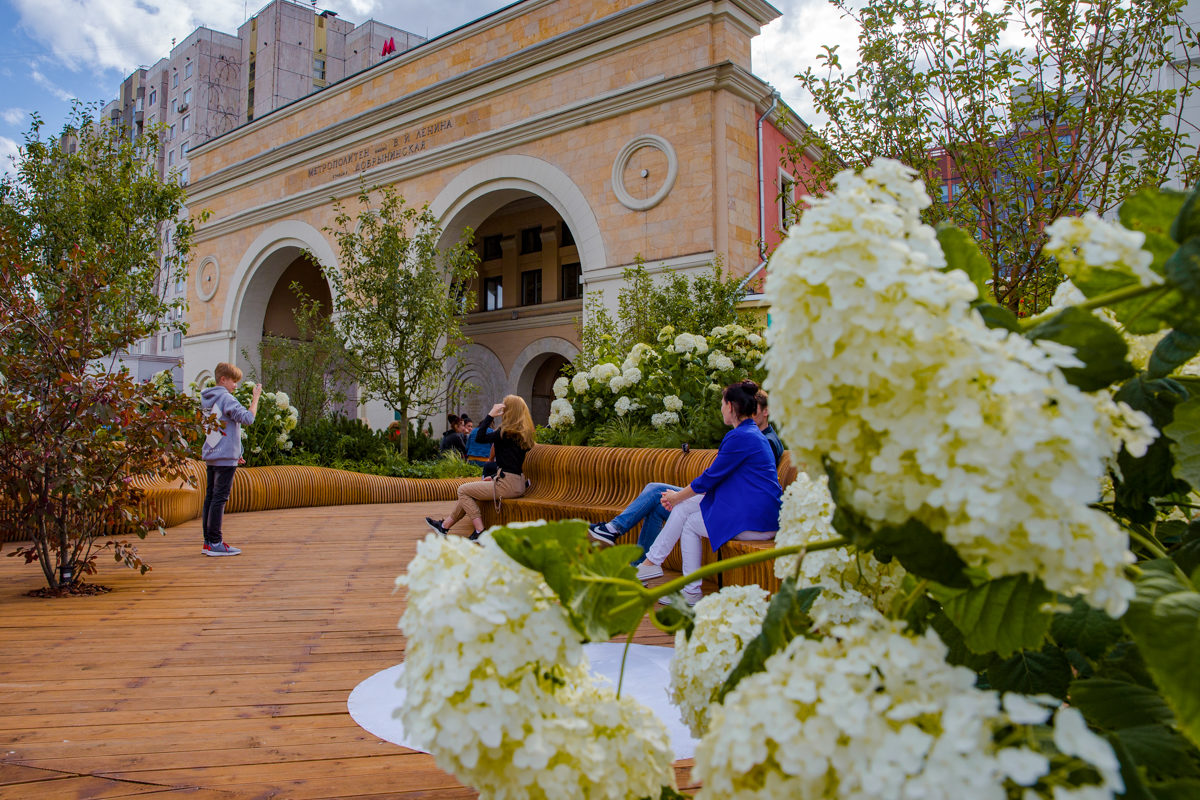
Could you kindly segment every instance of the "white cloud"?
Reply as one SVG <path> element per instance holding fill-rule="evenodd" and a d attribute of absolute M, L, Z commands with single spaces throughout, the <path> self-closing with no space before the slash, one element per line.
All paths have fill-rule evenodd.
<path fill-rule="evenodd" d="M 857 62 L 856 40 L 858 28 L 854 21 L 841 16 L 841 12 L 824 0 L 788 0 L 776 4 L 784 16 L 769 24 L 752 43 L 753 70 L 755 74 L 772 84 L 803 120 L 814 126 L 824 121 L 815 114 L 811 101 L 795 76 L 810 67 L 818 68 L 817 56 L 824 45 L 839 45 L 838 54 L 844 67 L 852 70 Z"/>
<path fill-rule="evenodd" d="M 68 101 L 75 98 L 73 94 L 65 90 L 56 84 L 36 67 L 30 67 L 30 76 L 35 83 L 39 85 L 60 101 Z"/>
<path fill-rule="evenodd" d="M 17 142 L 7 137 L 0 136 L 0 175 L 13 174 L 15 170 L 14 159 L 18 157 L 19 153 L 19 147 Z"/>
<path fill-rule="evenodd" d="M 7 108 L 0 111 L 0 120 L 11 126 L 18 126 L 25 123 L 30 113 L 27 109 L 16 107 Z"/>

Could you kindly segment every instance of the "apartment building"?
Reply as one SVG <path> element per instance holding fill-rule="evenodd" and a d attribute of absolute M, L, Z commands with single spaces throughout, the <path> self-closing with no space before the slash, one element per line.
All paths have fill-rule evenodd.
<path fill-rule="evenodd" d="M 423 42 L 424 38 L 372 19 L 357 25 L 310 4 L 273 0 L 239 26 L 235 35 L 200 26 L 181 41 L 173 43 L 168 55 L 149 67 L 138 67 L 122 82 L 117 97 L 102 109 L 101 120 L 135 138 L 152 129 L 161 132 L 156 168 L 164 179 L 172 176 L 185 186 L 192 180 L 189 150 L 274 110 L 298 100 Z M 164 320 L 164 330 L 136 345 L 120 359 L 142 380 L 165 368 L 174 370 L 177 385 L 182 386 L 182 373 L 177 367 L 183 355 L 182 334 L 166 329 L 172 320 Z M 165 276 L 158 290 L 166 297 L 183 296 L 186 281 Z M 383 55 L 386 43 L 394 44 L 395 50 Z"/>

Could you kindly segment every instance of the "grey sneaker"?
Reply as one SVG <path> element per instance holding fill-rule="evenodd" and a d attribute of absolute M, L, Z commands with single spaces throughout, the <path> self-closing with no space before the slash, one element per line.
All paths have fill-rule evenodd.
<path fill-rule="evenodd" d="M 664 573 L 661 566 L 652 564 L 648 561 L 643 561 L 637 568 L 637 572 L 636 577 L 643 582 L 657 578 L 662 577 Z"/>
<path fill-rule="evenodd" d="M 588 534 L 591 539 L 605 546 L 610 546 L 614 545 L 618 534 L 610 533 L 605 529 L 606 523 L 596 523 L 588 525 Z"/>
<path fill-rule="evenodd" d="M 235 556 L 243 552 L 239 549 L 231 546 L 224 542 L 213 544 L 205 543 L 203 552 L 207 556 Z"/>
<path fill-rule="evenodd" d="M 703 596 L 702 592 L 694 594 L 683 590 L 680 594 L 689 607 L 693 607 L 701 600 Z M 669 595 L 659 598 L 658 603 L 662 605 L 670 605 L 672 595 Z"/>

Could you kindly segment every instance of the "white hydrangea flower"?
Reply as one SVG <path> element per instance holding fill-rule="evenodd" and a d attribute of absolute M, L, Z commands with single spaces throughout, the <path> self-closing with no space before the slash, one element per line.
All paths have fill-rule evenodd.
<path fill-rule="evenodd" d="M 714 350 L 708 354 L 707 364 L 710 369 L 723 372 L 734 369 L 734 363 L 728 356 L 721 352 Z"/>
<path fill-rule="evenodd" d="M 635 366 L 624 367 L 622 375 L 627 386 L 631 386 L 635 385 L 641 381 L 643 377 L 643 374 L 641 370 Z"/>
<path fill-rule="evenodd" d="M 1127 273 L 1135 277 L 1143 286 L 1161 284 L 1164 279 L 1150 268 L 1154 256 L 1142 248 L 1145 238 L 1144 233 L 1127 229 L 1121 225 L 1103 220 L 1094 212 L 1089 211 L 1078 217 L 1061 217 L 1046 227 L 1047 241 L 1045 250 L 1055 257 L 1063 271 L 1069 276 L 1095 269 L 1101 269 Z"/>
<path fill-rule="evenodd" d="M 598 410 L 603 408 L 604 403 L 602 399 L 596 398 L 593 404 L 593 407 Z"/>
<path fill-rule="evenodd" d="M 281 432 L 276 438 L 276 444 L 281 447 L 285 445 L 289 440 L 286 432 Z"/>
<path fill-rule="evenodd" d="M 562 399 L 566 397 L 568 392 L 568 388 L 570 385 L 570 381 L 565 376 L 561 376 L 556 379 L 553 385 L 553 393 L 556 399 Z"/>
<path fill-rule="evenodd" d="M 621 374 L 621 370 L 615 364 L 605 362 L 594 365 L 590 371 L 590 376 L 593 381 L 600 382 L 607 382 L 613 377 Z"/>
<path fill-rule="evenodd" d="M 278 390 L 275 394 L 275 402 L 278 408 L 283 411 L 287 411 L 290 406 L 290 397 L 284 392 Z"/>
<path fill-rule="evenodd" d="M 751 333 L 746 338 L 746 342 L 751 346 L 757 348 L 761 347 L 765 341 L 759 334 Z"/>
<path fill-rule="evenodd" d="M 585 394 L 588 391 L 589 385 L 588 375 L 585 373 L 576 373 L 571 380 L 571 385 L 577 395 Z"/>
<path fill-rule="evenodd" d="M 503 800 L 532 797 L 569 799 L 659 796 L 661 786 L 674 784 L 667 730 L 651 711 L 625 695 L 618 700 L 610 687 L 596 685 L 589 675 L 581 646 L 557 599 L 538 574 L 515 563 L 485 535 L 482 548 L 461 538 L 429 536 L 421 542 L 407 573 L 397 581 L 409 594 L 401 625 L 407 637 L 405 670 L 399 682 L 407 697 L 397 713 L 413 741 L 433 754 L 438 765 L 487 797 Z"/>
<path fill-rule="evenodd" d="M 1133 593 L 1123 569 L 1130 558 L 1127 535 L 1106 515 L 1092 508 L 1107 461 L 1122 443 L 1108 416 L 1098 409 L 1095 398 L 1067 384 L 1058 367 L 1074 356 L 986 326 L 969 305 L 978 292 L 962 271 L 939 272 L 945 261 L 933 230 L 920 222 L 919 212 L 930 203 L 911 170 L 893 161 L 878 161 L 861 174 L 840 173 L 833 194 L 807 201 L 812 205 L 772 257 L 767 289 L 772 308 L 767 386 L 782 438 L 807 448 L 796 453 L 799 462 L 818 463 L 827 456 L 843 482 L 842 493 L 849 505 L 872 522 L 900 524 L 914 517 L 942 534 L 968 564 L 985 567 L 991 575 L 1035 574 L 1052 590 L 1086 597 L 1091 604 L 1119 617 Z"/>
<path fill-rule="evenodd" d="M 720 706 L 712 706 L 709 730 L 697 747 L 693 775 L 704 784 L 697 798 L 796 798 L 839 800 L 870 800 L 916 798 L 927 800 L 1006 800 L 1005 778 L 1035 780 L 1046 772 L 1019 752 L 1009 754 L 995 746 L 993 732 L 1006 721 L 994 692 L 977 689 L 973 671 L 945 663 L 946 648 L 931 630 L 919 638 L 904 634 L 902 624 L 874 619 L 832 629 L 830 637 L 815 641 L 799 637 L 767 661 L 765 671 L 744 678 Z"/>
<path fill-rule="evenodd" d="M 668 411 L 680 411 L 683 407 L 683 401 L 676 395 L 668 395 L 663 398 L 663 406 Z"/>
<path fill-rule="evenodd" d="M 660 429 L 669 425 L 679 424 L 679 416 L 676 412 L 670 411 L 666 411 L 651 415 L 651 423 L 654 428 Z"/>
<path fill-rule="evenodd" d="M 631 369 L 638 368 L 647 354 L 653 351 L 652 347 L 645 343 L 640 342 L 635 344 L 626 358 L 622 365 L 622 371 L 626 372 Z"/>
<path fill-rule="evenodd" d="M 832 626 L 886 613 L 900 589 L 906 571 L 895 561 L 885 565 L 868 553 L 861 553 L 851 546 L 805 554 L 802 563 L 798 555 L 781 557 L 775 560 L 775 573 L 781 580 L 796 575 L 800 587 L 819 585 L 823 588 L 809 611 L 817 630 L 827 630 Z M 829 491 L 827 475 L 820 475 L 815 480 L 802 470 L 784 492 L 776 543 L 780 547 L 831 540 L 839 536 L 832 526 L 835 505 Z"/>
<path fill-rule="evenodd" d="M 632 402 L 628 396 L 622 396 L 617 399 L 614 408 L 617 416 L 623 416 L 631 410 Z"/>
<path fill-rule="evenodd" d="M 697 355 L 702 355 L 708 351 L 708 345 L 706 339 L 702 336 L 688 333 L 682 333 L 675 337 L 673 344 L 675 352 L 680 353 L 693 353 Z"/>
<path fill-rule="evenodd" d="M 239 427 L 239 438 L 244 441 L 248 435 L 247 431 L 245 427 Z"/>
<path fill-rule="evenodd" d="M 615 394 L 620 392 L 629 386 L 629 383 L 622 374 L 617 374 L 608 381 L 608 389 Z"/>
<path fill-rule="evenodd" d="M 572 404 L 564 398 L 559 398 L 551 402 L 550 413 L 548 423 L 549 427 L 556 429 L 570 426 L 574 424 L 575 420 L 574 410 Z"/>
<path fill-rule="evenodd" d="M 770 601 L 766 591 L 756 585 L 744 586 L 727 586 L 717 593 L 704 597 L 695 607 L 694 627 L 690 639 L 682 630 L 676 633 L 674 653 L 670 665 L 670 695 L 672 703 L 679 708 L 681 718 L 696 738 L 702 737 L 708 728 L 709 710 L 715 694 L 739 660 L 747 644 L 759 634 Z"/>
<path fill-rule="evenodd" d="M 1055 712 L 1053 738 L 1055 746 L 1064 754 L 1077 757 L 1096 768 L 1102 779 L 1101 791 L 1107 790 L 1109 795 L 1122 793 L 1125 788 L 1117 758 L 1109 742 L 1089 729 L 1080 711 L 1072 707 L 1064 707 Z"/>

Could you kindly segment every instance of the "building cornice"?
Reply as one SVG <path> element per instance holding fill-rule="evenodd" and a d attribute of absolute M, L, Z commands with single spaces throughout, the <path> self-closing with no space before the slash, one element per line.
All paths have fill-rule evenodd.
<path fill-rule="evenodd" d="M 735 19 L 753 35 L 764 24 L 779 16 L 778 10 L 761 0 L 652 0 L 543 41 L 508 56 L 435 83 L 224 168 L 193 182 L 191 192 L 199 197 L 219 185 L 260 170 L 264 166 L 352 139 L 357 135 L 364 138 L 376 127 L 394 128 L 432 115 L 434 107 L 447 105 L 447 98 L 457 98 L 452 105 L 462 105 L 462 96 L 474 94 L 473 100 L 484 99 L 567 69 L 577 64 L 706 19 L 725 16 Z M 425 43 L 379 65 L 308 96 L 192 149 L 191 155 L 203 155 L 219 143 L 225 145 L 260 132 L 283 119 L 279 112 L 300 113 L 331 98 L 330 92 L 347 93 L 378 77 L 380 68 L 399 69 L 440 49 L 460 42 L 554 0 L 532 0 L 504 10 L 514 13 L 480 19 L 481 28 L 472 24 Z"/>
<path fill-rule="evenodd" d="M 767 84 L 737 65 L 725 62 L 671 78 L 654 78 L 532 117 L 485 133 L 447 144 L 393 163 L 360 173 L 354 173 L 294 195 L 282 201 L 271 201 L 202 226 L 195 232 L 194 241 L 199 243 L 245 227 L 263 223 L 328 204 L 331 197 L 348 195 L 358 190 L 362 178 L 373 184 L 397 183 L 428 172 L 511 149 L 519 145 L 704 91 L 724 90 L 755 104 L 771 91 Z M 189 204 L 198 208 L 216 194 L 198 193 Z M 280 169 L 295 167 L 290 163 Z"/>
<path fill-rule="evenodd" d="M 502 333 L 517 330 L 526 330 L 574 324 L 583 312 L 581 301 L 565 301 L 570 304 L 570 309 L 548 313 L 541 312 L 536 306 L 505 309 L 494 313 L 505 316 L 501 319 L 482 320 L 478 322 L 471 322 L 469 317 L 463 321 L 462 333 L 472 339 L 477 339 L 481 336 Z"/>

